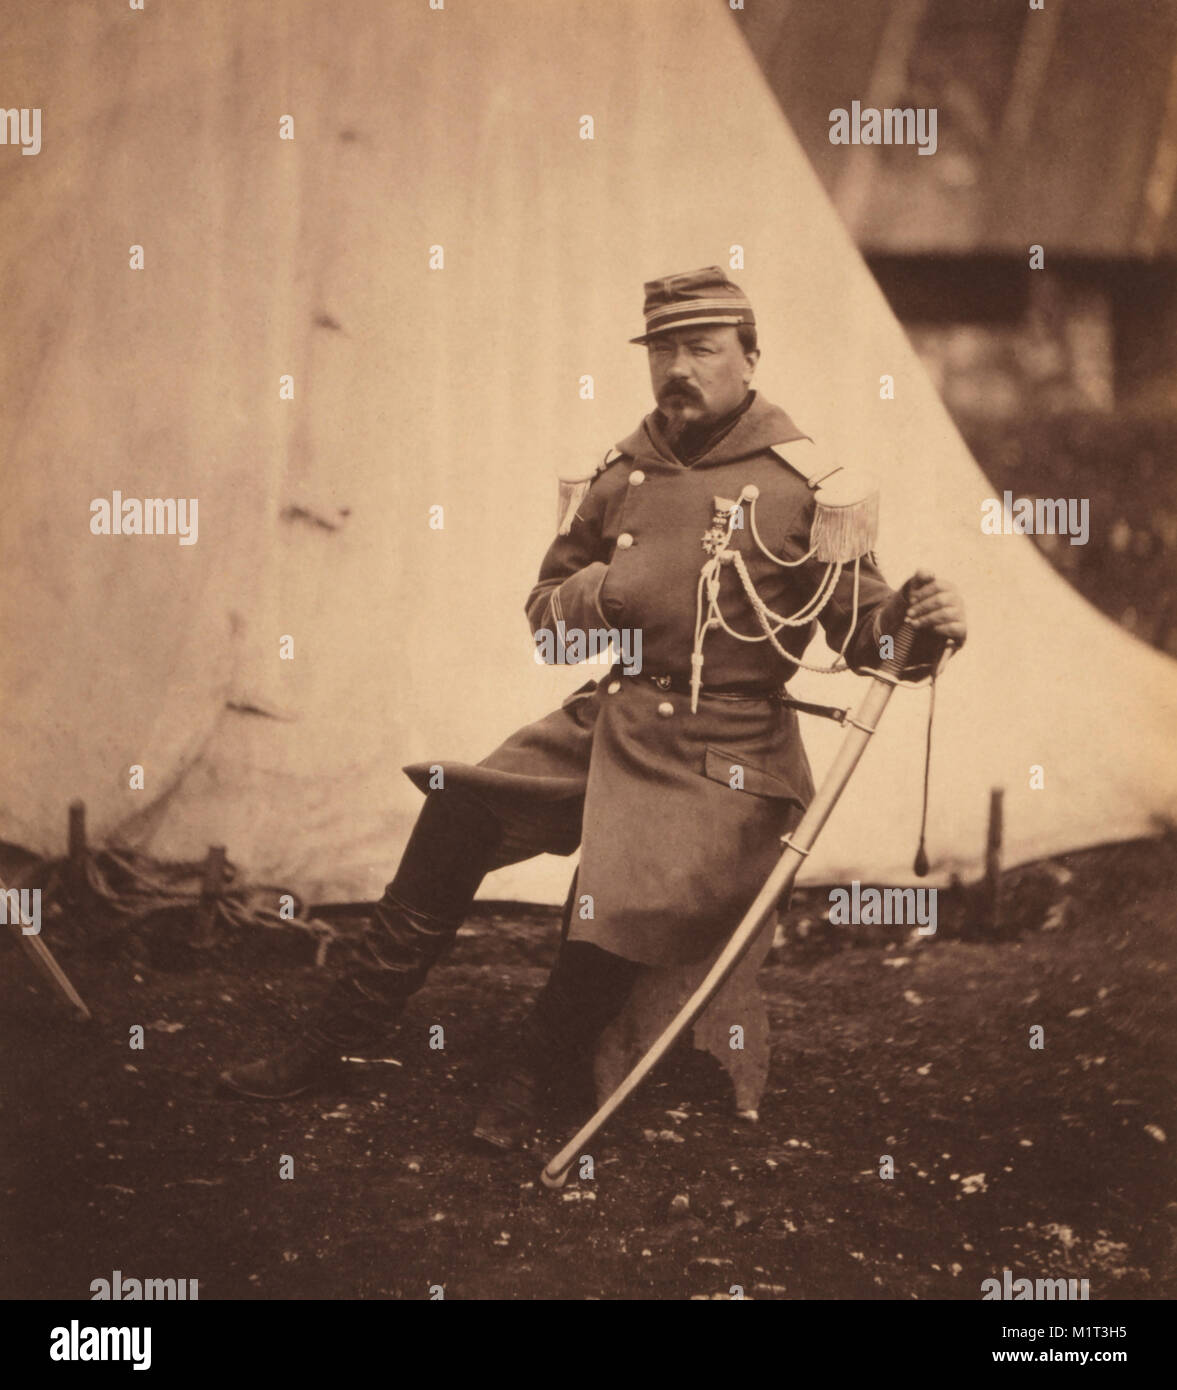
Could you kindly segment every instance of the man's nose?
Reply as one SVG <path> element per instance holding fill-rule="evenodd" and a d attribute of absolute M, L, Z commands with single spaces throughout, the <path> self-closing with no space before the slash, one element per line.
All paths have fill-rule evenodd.
<path fill-rule="evenodd" d="M 685 355 L 676 355 L 667 369 L 668 375 L 677 378 L 685 378 L 689 376 L 691 370 L 689 361 Z"/>

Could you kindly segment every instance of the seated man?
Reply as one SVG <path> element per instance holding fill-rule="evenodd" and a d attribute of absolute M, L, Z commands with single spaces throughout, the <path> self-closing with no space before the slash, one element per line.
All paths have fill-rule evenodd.
<path fill-rule="evenodd" d="M 920 571 L 898 593 L 887 586 L 869 553 L 869 525 L 858 527 L 853 507 L 824 511 L 805 462 L 806 438 L 785 413 L 749 388 L 759 357 L 752 305 L 716 266 L 647 283 L 644 334 L 656 407 L 587 479 L 566 490 L 563 520 L 525 608 L 538 642 L 549 654 L 586 650 L 585 633 L 612 630 L 641 640 L 621 643 L 642 658 L 577 691 L 550 715 L 520 730 L 479 765 L 444 764 L 444 785 L 430 790 L 430 763 L 405 769 L 427 797 L 398 869 L 366 928 L 364 960 L 338 980 L 330 998 L 289 1049 L 222 1074 L 226 1085 L 251 1097 L 285 1099 L 331 1077 L 343 1053 L 383 1045 L 409 997 L 453 940 L 487 871 L 542 853 L 581 854 L 558 960 L 476 1125 L 475 1134 L 501 1148 L 513 1147 L 530 1133 L 541 1088 L 587 1054 L 623 1003 L 638 965 L 699 961 L 734 928 L 779 855 L 779 840 L 814 794 L 795 712 L 782 697 L 820 621 L 830 645 L 855 671 L 880 665 L 880 644 L 909 619 L 917 630 L 907 672 L 933 669 L 948 641 L 964 642 L 962 602 L 953 587 Z"/>

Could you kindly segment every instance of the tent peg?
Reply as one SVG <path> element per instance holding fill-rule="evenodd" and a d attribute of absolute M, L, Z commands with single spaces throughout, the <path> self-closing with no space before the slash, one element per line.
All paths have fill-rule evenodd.
<path fill-rule="evenodd" d="M 206 857 L 200 897 L 196 911 L 196 926 L 190 944 L 196 949 L 208 949 L 216 944 L 215 924 L 218 896 L 224 882 L 226 854 L 226 846 L 209 846 Z"/>
<path fill-rule="evenodd" d="M 88 888 L 87 865 L 86 811 L 84 801 L 78 799 L 70 803 L 68 810 L 68 850 L 66 882 L 68 895 L 76 903 L 84 898 Z"/>
<path fill-rule="evenodd" d="M 1004 787 L 993 787 L 990 792 L 985 860 L 983 928 L 996 935 L 1001 923 L 1001 871 L 1003 835 L 1003 807 Z"/>

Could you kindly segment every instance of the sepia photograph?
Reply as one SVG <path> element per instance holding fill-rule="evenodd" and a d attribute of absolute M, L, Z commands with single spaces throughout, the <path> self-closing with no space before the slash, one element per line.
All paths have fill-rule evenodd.
<path fill-rule="evenodd" d="M 75 1361 L 172 1374 L 220 1368 L 212 1336 L 270 1317 L 278 1368 L 299 1369 L 299 1305 L 327 1305 L 329 1336 L 380 1354 L 379 1302 L 795 1302 L 797 1346 L 869 1359 L 893 1328 L 931 1336 L 901 1305 L 938 1304 L 945 1367 L 1133 1361 L 1177 1286 L 1177 1112 L 1177 0 L 0 0 L 0 1035 L 0 1287 L 12 1345 L 36 1371 Z"/>

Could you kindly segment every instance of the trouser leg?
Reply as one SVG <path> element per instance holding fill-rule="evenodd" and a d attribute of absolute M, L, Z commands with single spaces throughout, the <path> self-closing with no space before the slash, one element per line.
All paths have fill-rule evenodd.
<path fill-rule="evenodd" d="M 457 787 L 429 793 L 396 872 L 363 932 L 359 958 L 337 978 L 329 996 L 305 1024 L 305 1036 L 313 1046 L 342 1050 L 369 1046 L 387 1039 L 409 996 L 421 987 L 431 966 L 450 948 L 485 874 L 494 864 L 501 833 L 497 818 L 475 797 Z"/>

